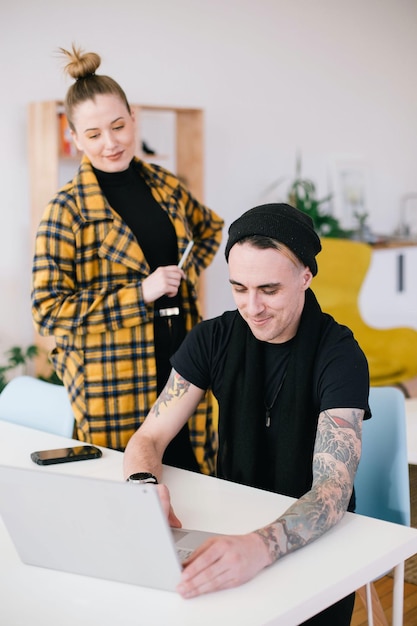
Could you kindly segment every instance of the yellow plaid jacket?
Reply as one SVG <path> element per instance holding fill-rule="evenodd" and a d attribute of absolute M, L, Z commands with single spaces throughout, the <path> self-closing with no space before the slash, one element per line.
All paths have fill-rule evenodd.
<path fill-rule="evenodd" d="M 140 282 L 150 274 L 149 266 L 131 230 L 108 203 L 99 186 L 89 161 L 85 156 L 74 179 L 62 188 L 48 205 L 40 223 L 36 238 L 32 280 L 32 312 L 35 325 L 40 334 L 54 336 L 56 345 L 51 354 L 53 364 L 69 393 L 76 420 L 79 439 L 123 451 L 129 439 L 145 418 L 156 398 L 156 371 L 153 334 L 153 304 L 144 304 Z M 198 305 L 196 288 L 199 274 L 212 260 L 221 242 L 223 219 L 193 198 L 174 175 L 156 165 L 149 165 L 136 159 L 155 199 L 171 218 L 177 234 L 179 259 L 191 238 L 195 243 L 184 267 L 187 277 L 180 285 L 187 331 L 201 319 Z M 211 396 L 207 396 L 189 422 L 191 441 L 198 461 L 204 473 L 214 473 L 217 438 L 213 424 Z"/>

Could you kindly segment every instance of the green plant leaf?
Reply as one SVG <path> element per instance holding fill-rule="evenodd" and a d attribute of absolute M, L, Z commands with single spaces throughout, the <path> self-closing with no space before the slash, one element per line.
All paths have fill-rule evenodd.
<path fill-rule="evenodd" d="M 338 237 L 347 238 L 352 235 L 352 231 L 348 231 L 342 228 L 337 218 L 331 215 L 330 206 L 326 211 L 326 206 L 331 202 L 333 195 L 329 194 L 320 199 L 316 198 L 316 184 L 310 179 L 302 177 L 302 166 L 301 155 L 298 154 L 296 160 L 296 177 L 290 185 L 288 192 L 288 203 L 310 216 L 313 222 L 315 230 L 320 237 Z"/>
<path fill-rule="evenodd" d="M 39 354 L 39 348 L 35 345 L 30 345 L 25 349 L 18 346 L 14 346 L 6 351 L 5 354 L 8 362 L 4 365 L 0 366 L 0 393 L 8 383 L 7 373 L 20 366 L 26 366 L 29 361 Z M 51 380 L 57 384 L 63 384 L 61 382 L 54 372 L 51 376 Z M 59 383 L 54 380 L 56 379 Z"/>
<path fill-rule="evenodd" d="M 38 346 L 34 345 L 30 345 L 26 350 L 25 356 L 26 354 L 26 359 L 32 359 L 37 356 L 38 356 L 39 352 L 39 350 Z"/>

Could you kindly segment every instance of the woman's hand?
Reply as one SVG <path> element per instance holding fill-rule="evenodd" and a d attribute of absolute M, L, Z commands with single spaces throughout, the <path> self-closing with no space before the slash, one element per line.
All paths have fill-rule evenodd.
<path fill-rule="evenodd" d="M 181 280 L 185 279 L 185 274 L 183 270 L 174 265 L 168 266 L 160 266 L 155 271 L 142 281 L 142 293 L 145 303 L 150 303 L 165 295 L 169 297 L 173 297 L 177 295 Z"/>

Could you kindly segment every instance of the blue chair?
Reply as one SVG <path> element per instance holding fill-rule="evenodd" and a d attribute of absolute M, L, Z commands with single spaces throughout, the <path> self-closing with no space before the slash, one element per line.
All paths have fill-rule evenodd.
<path fill-rule="evenodd" d="M 8 383 L 0 394 L 0 419 L 36 429 L 67 437 L 73 437 L 74 423 L 74 417 L 66 389 L 62 386 L 49 383 L 30 376 L 17 376 Z"/>
<path fill-rule="evenodd" d="M 410 526 L 411 513 L 407 443 L 405 400 L 403 393 L 394 387 L 371 387 L 369 401 L 373 417 L 363 423 L 362 454 L 355 480 L 356 502 L 356 513 L 403 525 Z M 372 583 L 366 584 L 366 602 L 369 626 L 373 626 L 373 619 L 379 614 L 380 623 L 387 623 Z M 404 576 L 404 568 L 394 581 L 394 590 L 402 588 L 401 580 Z M 363 601 L 363 589 L 358 591 Z M 402 597 L 399 606 L 402 614 Z"/>

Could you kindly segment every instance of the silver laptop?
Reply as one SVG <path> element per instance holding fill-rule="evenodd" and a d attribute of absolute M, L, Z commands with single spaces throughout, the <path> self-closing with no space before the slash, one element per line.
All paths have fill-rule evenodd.
<path fill-rule="evenodd" d="M 181 570 L 181 560 L 212 534 L 201 531 L 174 530 L 169 527 L 154 486 L 55 473 L 37 469 L 28 469 L 0 466 L 0 513 L 21 560 L 26 564 L 165 590 L 174 590 L 179 581 Z"/>

